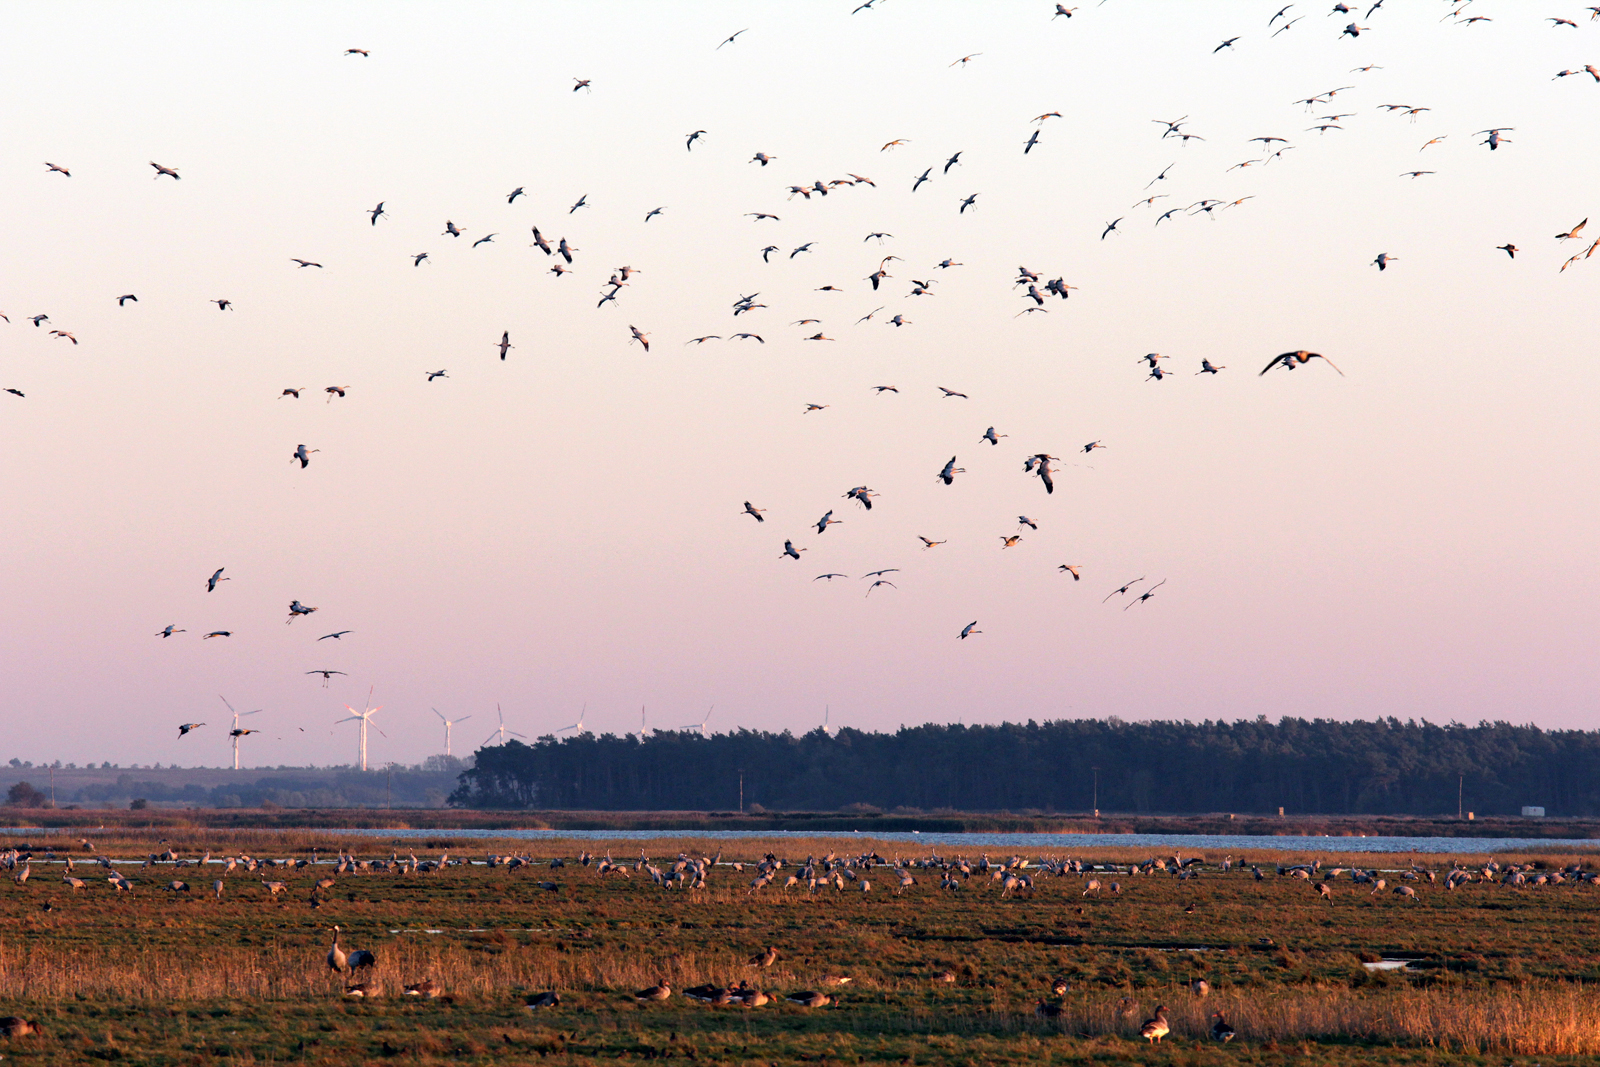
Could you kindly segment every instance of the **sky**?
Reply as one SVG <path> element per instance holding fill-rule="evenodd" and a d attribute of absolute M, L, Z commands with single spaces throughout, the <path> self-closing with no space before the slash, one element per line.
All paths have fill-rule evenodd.
<path fill-rule="evenodd" d="M 1054 18 L 1052 3 L 816 3 L 14 4 L 3 12 L 0 133 L 0 389 L 0 469 L 0 758 L 220 765 L 228 761 L 227 708 L 259 709 L 245 765 L 350 763 L 358 740 L 343 705 L 379 704 L 369 759 L 413 764 L 444 747 L 438 711 L 455 719 L 458 756 L 504 721 L 519 734 L 680 728 L 790 730 L 1060 719 L 1410 718 L 1592 728 L 1598 378 L 1592 371 L 1600 258 L 1579 259 L 1597 233 L 1556 240 L 1597 209 L 1600 23 L 1575 2 L 1393 0 L 1354 19 L 1311 3 L 1109 1 Z M 1075 287 L 1030 314 L 1019 267 Z M 532 228 L 577 249 L 569 275 L 533 244 Z M 1037 451 L 1056 456 L 1053 494 L 1022 463 Z M 1258 373 L 1279 352 L 1326 354 L 1295 370 Z M 866 177 L 802 199 L 790 186 Z M 614 301 L 596 306 L 620 267 L 634 269 Z M 863 484 L 876 492 L 870 513 L 843 494 Z M 1511 127 L 1497 151 L 1474 131 Z M 318 610 L 286 623 L 291 600 Z"/>

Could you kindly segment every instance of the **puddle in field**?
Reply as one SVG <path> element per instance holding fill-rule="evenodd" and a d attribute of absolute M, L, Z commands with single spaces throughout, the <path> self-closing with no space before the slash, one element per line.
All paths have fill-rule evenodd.
<path fill-rule="evenodd" d="M 444 929 L 428 929 L 411 928 L 407 929 L 389 929 L 390 934 L 413 933 L 421 933 L 433 935 L 439 935 L 448 932 Z M 488 932 L 487 928 L 466 928 L 457 932 L 469 933 Z"/>

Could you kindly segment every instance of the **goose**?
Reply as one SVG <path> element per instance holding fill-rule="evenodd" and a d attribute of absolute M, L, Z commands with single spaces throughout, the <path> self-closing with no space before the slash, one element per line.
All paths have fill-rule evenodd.
<path fill-rule="evenodd" d="M 0 1021 L 0 1033 L 8 1037 L 37 1036 L 45 1033 L 37 1020 L 29 1020 L 19 1017 L 2 1017 Z"/>
<path fill-rule="evenodd" d="M 1036 1002 L 1035 1014 L 1041 1017 L 1048 1018 L 1057 1018 L 1061 1016 L 1064 1010 L 1062 1005 L 1048 1002 L 1042 998 Z"/>
<path fill-rule="evenodd" d="M 410 996 L 418 996 L 433 999 L 441 995 L 443 991 L 443 987 L 429 978 L 422 981 L 404 986 L 404 994 Z"/>
<path fill-rule="evenodd" d="M 753 956 L 747 961 L 751 965 L 764 968 L 772 966 L 780 957 L 779 951 L 774 947 L 770 946 L 763 951 Z"/>
<path fill-rule="evenodd" d="M 375 953 L 365 949 L 357 949 L 350 952 L 348 956 L 348 964 L 352 973 L 364 969 L 369 971 L 376 966 L 377 959 Z"/>
<path fill-rule="evenodd" d="M 636 1000 L 642 1003 L 666 1001 L 671 997 L 671 990 L 667 981 L 663 980 L 658 985 L 636 992 L 634 996 Z"/>
<path fill-rule="evenodd" d="M 1214 1040 L 1225 1043 L 1231 1041 L 1235 1036 L 1235 1031 L 1227 1022 L 1220 1010 L 1212 1013 L 1213 1023 L 1211 1029 L 1211 1035 Z"/>
<path fill-rule="evenodd" d="M 537 994 L 526 1002 L 526 1006 L 531 1010 L 548 1009 L 559 1005 L 561 1001 L 559 993 L 554 991 L 547 991 Z"/>
<path fill-rule="evenodd" d="M 1202 978 L 1196 978 L 1190 981 L 1191 992 L 1198 997 L 1205 997 L 1210 993 L 1211 988 L 1208 982 Z"/>
<path fill-rule="evenodd" d="M 835 998 L 823 993 L 814 991 L 802 991 L 786 995 L 785 1000 L 796 1005 L 807 1008 L 823 1008 L 835 1003 Z"/>
<path fill-rule="evenodd" d="M 1140 1027 L 1140 1036 L 1146 1038 L 1153 1046 L 1170 1033 L 1170 1027 L 1167 1020 L 1165 1006 L 1157 1006 L 1154 1017 L 1145 1021 Z"/>

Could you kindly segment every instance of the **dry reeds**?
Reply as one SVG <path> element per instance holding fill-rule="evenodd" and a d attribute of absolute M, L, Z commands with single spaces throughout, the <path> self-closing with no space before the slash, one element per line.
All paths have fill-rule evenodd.
<path fill-rule="evenodd" d="M 1212 1011 L 1222 1011 L 1244 1042 L 1351 1040 L 1380 1044 L 1437 1047 L 1451 1051 L 1527 1055 L 1592 1055 L 1600 1052 L 1600 1002 L 1580 987 L 1540 983 L 1523 986 L 1475 990 L 1393 990 L 1365 993 L 1341 989 L 1219 996 L 1202 999 L 1167 1001 L 1172 1038 L 1209 1041 Z M 1068 1001 L 1060 1018 L 1041 1025 L 1081 1035 L 1136 1034 L 1141 1016 L 1119 1018 L 1113 998 L 1094 1001 Z"/>

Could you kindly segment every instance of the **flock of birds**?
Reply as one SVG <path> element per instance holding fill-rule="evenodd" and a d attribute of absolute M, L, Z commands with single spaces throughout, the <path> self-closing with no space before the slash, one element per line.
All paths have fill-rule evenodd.
<path fill-rule="evenodd" d="M 724 871 L 743 878 L 747 897 L 769 889 L 871 894 L 875 878 L 893 886 L 896 895 L 915 891 L 921 877 L 938 880 L 941 892 L 992 891 L 994 901 L 1035 894 L 1045 878 L 1071 879 L 1078 897 L 1121 896 L 1124 886 L 1114 878 L 1164 877 L 1181 881 L 1242 875 L 1246 866 L 1229 856 L 1215 863 L 1200 855 L 1166 854 L 1131 863 L 1088 863 L 1077 857 L 944 857 L 935 852 L 917 857 L 884 856 L 876 850 L 853 854 L 832 853 L 795 862 L 769 852 L 754 862 L 683 853 L 657 864 L 642 850 L 635 861 L 621 862 L 585 851 L 541 861 L 525 854 L 489 854 L 480 859 L 452 857 L 447 850 L 435 860 L 391 852 L 388 857 L 361 858 L 342 849 L 335 858 L 303 857 L 276 859 L 246 855 L 183 857 L 169 849 L 146 856 L 140 867 L 151 874 L 165 863 L 174 871 L 256 873 L 269 903 L 292 888 L 284 879 L 297 874 L 311 879 L 306 902 L 313 910 L 326 906 L 342 876 L 439 876 L 458 869 L 479 867 L 511 874 L 544 866 L 547 877 L 532 884 L 541 892 L 560 893 L 556 872 L 583 867 L 598 879 L 649 885 L 659 891 L 697 892 L 711 888 L 710 878 Z M 1454 861 L 1442 872 L 1417 863 L 1398 871 L 1324 866 L 1321 860 L 1276 866 L 1275 876 L 1314 884 L 1320 898 L 1333 901 L 1333 884 L 1346 878 L 1371 896 L 1385 892 L 1414 903 L 1418 897 L 1413 885 L 1440 885 L 1451 891 L 1473 883 L 1523 890 L 1564 885 L 1600 886 L 1600 874 L 1576 863 L 1559 870 L 1529 864 L 1489 862 L 1469 867 Z M 748 978 L 732 984 L 704 983 L 681 990 L 684 998 L 707 1005 L 757 1008 L 782 1001 L 803 1008 L 837 1007 L 839 994 L 804 988 L 781 994 L 763 990 Z M 378 951 L 344 945 L 342 927 L 334 924 L 325 967 L 343 982 L 341 994 L 360 999 L 380 995 Z M 18 886 L 27 886 L 33 862 L 62 865 L 62 880 L 74 894 L 88 892 L 89 880 L 78 876 L 75 857 L 51 849 L 39 856 L 12 848 L 0 854 L 0 866 Z M 1047 985 L 1056 999 L 1038 998 L 1034 1011 L 1043 1019 L 1066 1015 L 1070 979 L 1056 976 Z M 87 862 L 107 872 L 105 880 L 118 895 L 135 892 L 136 883 L 117 869 L 127 864 L 103 855 Z M 1157 1044 L 1171 1031 L 1164 1004 L 1139 1025 L 1139 1035 Z M 404 995 L 436 999 L 446 993 L 441 982 L 426 976 L 402 985 Z M 666 1003 L 675 992 L 666 978 L 631 995 L 641 1004 Z M 782 949 L 769 944 L 746 961 L 758 973 L 785 958 Z M 561 992 L 548 990 L 526 997 L 526 1007 L 535 1012 L 560 1007 Z M 1212 1038 L 1230 1042 L 1237 1033 L 1221 1011 L 1210 1013 Z M 1138 1019 L 1139 1003 L 1125 996 L 1115 1004 L 1116 1016 L 1129 1022 Z M 817 984 L 839 990 L 852 984 L 849 973 L 826 973 Z M 1201 1000 L 1213 991 L 1207 979 L 1197 977 L 1187 983 L 1188 992 Z M 160 887 L 172 895 L 192 893 L 189 883 L 175 877 Z M 956 984 L 956 973 L 941 968 L 927 976 L 936 984 Z M 227 882 L 219 877 L 211 883 L 215 898 L 223 899 Z M 1247 868 L 1257 883 L 1269 876 L 1258 863 Z M 1406 884 L 1389 885 L 1385 873 Z M 282 878 L 263 877 L 275 871 L 285 872 Z"/>
<path fill-rule="evenodd" d="M 902 174 L 882 188 L 869 176 L 851 172 L 830 179 L 816 178 L 782 185 L 789 201 L 822 203 L 844 195 L 930 196 L 919 190 L 959 178 L 969 152 L 957 149 L 939 162 Z M 521 212 L 530 198 L 524 184 L 507 191 L 496 228 L 476 235 L 447 217 L 439 234 L 453 250 L 474 250 L 507 235 L 509 228 L 527 227 L 533 249 L 550 260 L 549 272 L 559 278 L 579 271 L 581 250 L 567 235 L 549 236 Z M 907 270 L 903 300 L 935 300 L 941 286 L 964 265 L 951 255 L 921 268 L 901 268 L 902 258 L 892 253 L 877 258 L 869 274 L 815 287 L 815 293 L 886 296 L 899 280 L 891 271 Z M 1178 218 L 1218 217 L 1256 198 L 1252 195 L 1229 200 L 1207 197 L 1167 208 L 1159 203 L 1175 185 L 1176 161 L 1151 177 L 1128 213 L 1106 222 L 1098 235 L 1102 241 L 1119 237 L 1138 213 L 1147 213 L 1155 227 Z M 1332 87 L 1291 102 L 1316 115 L 1304 131 L 1323 137 L 1343 130 L 1361 111 L 1342 110 L 1364 77 L 1380 67 L 1370 64 L 1351 68 L 1351 84 Z M 1016 315 L 1045 314 L 1069 300 L 1077 286 L 1022 264 L 1011 281 L 1022 305 Z M 960 461 L 965 447 L 1008 450 L 1007 435 L 992 424 L 981 430 L 974 423 L 970 446 L 959 440 L 948 458 L 928 456 L 927 475 L 947 488 L 969 473 Z M 830 528 L 850 520 L 836 516 L 840 505 L 817 504 L 812 535 L 785 534 L 777 560 L 799 563 L 806 552 L 821 548 Z M 1061 445 L 1032 443 L 1016 455 L 1024 477 L 1036 478 L 1046 494 L 1042 504 L 1054 498 L 1061 457 L 1051 453 Z M 1298 145 L 1274 130 L 1248 139 L 1253 154 L 1227 170 L 1278 166 Z M 1051 518 L 1020 515 L 996 521 L 996 538 L 1002 551 L 1017 548 Z M 1343 377 L 1344 372 L 1325 355 L 1304 348 L 1273 355 L 1258 372 L 1296 371 L 1318 360 Z M 597 309 L 620 306 L 639 269 L 626 264 L 613 267 L 598 296 Z M 1188 115 L 1152 119 L 1161 139 L 1181 147 L 1205 139 Z M 1577 241 L 1577 250 L 1560 264 L 1562 272 L 1594 255 L 1600 241 L 1582 245 L 1587 218 L 1552 238 L 1558 247 Z M 854 485 L 840 495 L 864 520 L 878 508 L 890 506 L 871 485 Z M 1265 34 L 1270 38 L 1296 29 L 1307 17 L 1300 4 L 1287 4 L 1266 19 Z M 758 282 L 751 293 L 740 293 L 729 307 L 735 324 L 769 310 Z M 1132 593 L 1142 578 L 1120 584 L 1103 599 L 1127 598 L 1124 610 L 1148 603 L 1166 579 Z M 864 596 L 889 595 L 898 588 L 899 567 L 883 567 L 859 576 L 871 581 Z M 24 320 L 75 346 L 93 341 L 38 311 Z M 767 264 L 775 254 L 790 260 L 815 252 L 816 240 L 792 245 L 765 243 L 754 257 Z M 1381 27 L 1384 3 L 1378 0 L 1360 18 L 1374 25 L 1346 24 L 1337 36 L 1354 40 Z M 706 333 L 683 342 L 695 346 L 715 341 L 766 344 L 763 334 L 747 328 L 726 334 Z M 1151 352 L 1129 361 L 1143 366 L 1145 378 L 1160 383 L 1172 375 L 1167 355 Z M 1047 111 L 1036 116 L 1018 157 L 1029 157 L 1061 111 Z M 1416 122 L 1433 109 L 1410 102 L 1382 102 L 1370 109 Z M 805 316 L 790 322 L 805 342 L 833 342 L 819 318 Z M 858 327 L 877 320 L 898 330 L 915 324 L 905 311 L 877 319 L 889 306 L 879 306 L 854 321 Z M 1494 19 L 1473 13 L 1471 0 L 1454 4 L 1444 19 L 1475 28 Z M 757 228 L 780 223 L 789 209 L 769 206 L 740 213 Z M 616 326 L 619 339 L 651 352 L 652 333 L 633 323 Z M 1476 132 L 1490 153 L 1513 144 L 1505 135 L 1516 128 L 1496 125 Z M 483 356 L 505 361 L 516 347 L 507 328 L 485 346 Z M 387 198 L 361 210 L 369 229 L 393 224 Z M 290 465 L 303 473 L 322 450 L 297 441 L 288 455 Z M 953 211 L 958 218 L 977 208 L 981 191 L 950 192 Z M 959 389 L 940 385 L 923 388 L 940 402 L 969 403 L 972 397 Z M 766 529 L 768 509 L 746 499 L 736 513 L 751 518 L 758 530 Z M 1587 76 L 1600 84 L 1600 70 L 1590 63 L 1556 71 L 1554 80 Z M 684 150 L 691 153 L 717 136 L 714 132 L 697 128 L 684 134 Z M 184 181 L 179 167 L 151 160 L 152 180 Z M 951 635 L 962 641 L 985 633 L 978 619 L 951 625 Z M 288 605 L 286 623 L 314 614 L 320 609 L 294 598 Z M 818 399 L 796 400 L 796 409 L 804 415 L 825 414 L 832 405 Z M 356 385 L 332 384 L 321 387 L 328 405 L 345 398 Z M 566 218 L 576 221 L 579 212 L 599 209 L 584 193 L 565 210 Z M 47 160 L 43 165 L 50 180 L 71 181 L 71 167 Z M 1062 562 L 1054 570 L 1079 582 L 1088 566 L 1081 562 Z M 325 269 L 321 260 L 292 256 L 286 261 L 297 271 Z M 1229 368 L 1204 359 L 1192 374 L 1212 379 Z M 1244 47 L 1245 33 L 1225 38 L 1212 52 L 1236 52 Z M 902 390 L 895 383 L 864 386 L 879 398 L 897 397 Z M 1383 250 L 1371 261 L 1381 272 L 1402 261 L 1398 255 Z M 779 162 L 777 157 L 758 149 L 746 163 L 765 169 Z M 418 370 L 427 384 L 449 380 L 448 368 Z M 1553 29 L 1564 33 L 1580 28 L 1574 18 L 1548 17 Z M 573 93 L 604 91 L 592 78 L 574 78 Z M 205 582 L 208 593 L 232 578 L 219 566 Z M 298 401 L 308 390 L 303 386 L 284 386 L 276 398 Z M 432 249 L 409 254 L 416 269 L 436 261 Z M 200 640 L 230 639 L 234 628 L 205 629 Z M 191 631 L 170 622 L 155 633 L 165 640 Z M 894 153 L 912 142 L 899 136 L 883 143 L 880 153 Z M 880 246 L 896 236 L 875 228 L 862 239 Z M 983 59 L 983 52 L 958 57 L 950 67 L 964 69 Z M 139 295 L 131 292 L 110 297 L 122 308 L 139 305 Z M 1052 19 L 1081 17 L 1080 9 L 1056 4 Z M 1082 455 L 1108 446 L 1099 438 L 1069 449 Z M 716 47 L 747 47 L 742 30 L 722 40 Z M 948 544 L 948 539 L 920 535 L 923 552 Z M 210 300 L 222 314 L 234 310 L 234 299 L 223 295 Z M 1435 170 L 1412 168 L 1399 173 L 1412 182 L 1434 174 Z M 671 208 L 665 204 L 648 210 L 639 225 L 648 225 Z M 366 63 L 373 56 L 369 49 L 348 48 L 343 55 Z M 1523 249 L 1510 240 L 1494 248 L 1515 260 Z M 1449 132 L 1431 136 L 1416 150 L 1420 154 L 1451 136 Z M 321 667 L 304 672 L 327 680 L 345 672 Z M 829 569 L 810 580 L 831 582 L 849 575 Z M 1356 9 L 1338 2 L 1328 14 L 1355 17 Z M 852 13 L 871 11 L 879 0 L 870 0 Z M 353 631 L 341 630 L 316 640 L 336 639 Z M 22 388 L 8 387 L 6 393 L 26 398 Z M 1600 18 L 1600 8 L 1590 8 L 1591 20 Z"/>

